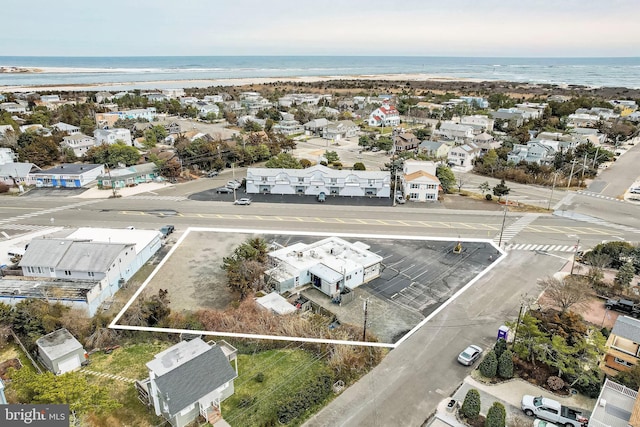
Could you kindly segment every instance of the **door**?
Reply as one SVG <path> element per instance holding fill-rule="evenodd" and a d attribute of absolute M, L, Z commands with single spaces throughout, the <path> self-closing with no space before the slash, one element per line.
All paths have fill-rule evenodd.
<path fill-rule="evenodd" d="M 81 363 L 77 354 L 75 354 L 69 358 L 58 362 L 58 370 L 60 374 L 72 371 L 80 367 Z"/>

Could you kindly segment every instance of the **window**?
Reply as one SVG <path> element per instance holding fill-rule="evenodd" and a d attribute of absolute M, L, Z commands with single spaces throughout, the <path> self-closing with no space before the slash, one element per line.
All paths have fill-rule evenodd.
<path fill-rule="evenodd" d="M 88 276 L 90 277 L 94 277 L 94 272 L 88 272 Z"/>
<path fill-rule="evenodd" d="M 632 367 L 635 365 L 632 363 L 627 361 L 616 357 L 615 359 L 614 357 L 614 362 L 617 364 L 628 367 Z"/>
<path fill-rule="evenodd" d="M 419 184 L 412 183 L 410 186 L 411 189 L 417 189 L 419 188 Z"/>
<path fill-rule="evenodd" d="M 419 200 L 419 194 L 417 193 L 410 193 L 410 199 L 413 200 Z"/>
<path fill-rule="evenodd" d="M 42 273 L 42 268 L 41 267 L 37 267 L 38 271 L 38 273 L 42 274 L 40 273 Z"/>
<path fill-rule="evenodd" d="M 53 273 L 55 271 L 53 267 L 50 267 L 50 272 Z"/>
<path fill-rule="evenodd" d="M 346 280 L 350 280 L 352 277 L 353 276 L 350 275 L 346 276 Z"/>
<path fill-rule="evenodd" d="M 64 273 L 65 275 L 69 276 L 71 275 L 71 271 L 67 270 L 65 270 Z"/>

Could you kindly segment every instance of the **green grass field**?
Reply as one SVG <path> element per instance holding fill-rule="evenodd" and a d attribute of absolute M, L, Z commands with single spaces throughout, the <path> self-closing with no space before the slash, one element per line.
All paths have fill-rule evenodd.
<path fill-rule="evenodd" d="M 232 426 L 246 426 L 261 425 L 271 419 L 275 420 L 276 414 L 281 402 L 304 388 L 312 381 L 328 371 L 323 359 L 318 360 L 311 353 L 301 350 L 270 350 L 252 355 L 239 355 L 238 360 L 239 375 L 235 382 L 235 393 L 222 403 L 222 414 L 225 420 Z M 302 416 L 288 425 L 299 425 L 315 411 L 319 408 L 315 407 L 310 409 Z"/>

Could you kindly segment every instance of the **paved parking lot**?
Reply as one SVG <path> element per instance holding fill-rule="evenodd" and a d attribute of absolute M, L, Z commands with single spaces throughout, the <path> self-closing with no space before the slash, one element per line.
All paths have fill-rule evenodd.
<path fill-rule="evenodd" d="M 268 194 L 247 194 L 243 188 L 236 191 L 236 199 L 245 198 L 249 198 L 255 203 L 276 203 L 299 204 L 321 204 L 317 201 L 316 196 L 306 195 L 290 195 Z M 333 196 L 327 195 L 324 204 L 329 205 L 343 205 L 372 206 L 392 206 L 393 202 L 391 198 L 365 197 L 351 197 Z M 188 197 L 192 200 L 201 201 L 223 201 L 234 202 L 234 197 L 233 193 L 216 193 L 216 188 L 211 189 L 193 194 Z"/>
<path fill-rule="evenodd" d="M 371 245 L 371 250 L 384 258 L 382 275 L 365 286 L 374 294 L 391 300 L 397 304 L 412 310 L 417 310 L 425 316 L 434 310 L 449 297 L 492 263 L 496 254 L 495 248 L 488 243 L 480 242 L 462 242 L 462 252 L 458 254 L 452 252 L 457 242 L 423 241 L 403 240 L 400 245 L 398 241 L 377 241 Z"/>

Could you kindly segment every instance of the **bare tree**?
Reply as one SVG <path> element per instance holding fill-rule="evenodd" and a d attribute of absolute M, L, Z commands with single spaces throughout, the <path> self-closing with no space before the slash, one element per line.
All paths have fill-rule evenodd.
<path fill-rule="evenodd" d="M 611 264 L 611 258 L 609 255 L 602 253 L 597 253 L 589 256 L 588 262 L 590 266 L 588 272 L 586 276 L 588 278 L 590 285 L 594 286 L 599 284 L 603 282 L 604 276 L 603 269 Z"/>
<path fill-rule="evenodd" d="M 563 313 L 567 311 L 572 307 L 584 307 L 590 298 L 586 291 L 584 284 L 580 278 L 571 276 L 567 276 L 561 280 L 551 277 L 544 278 L 538 281 L 539 286 L 544 290 L 545 296 L 553 302 Z"/>
<path fill-rule="evenodd" d="M 467 180 L 465 176 L 463 175 L 458 175 L 457 180 L 457 185 L 459 194 L 460 193 L 462 188 L 467 182 Z"/>

